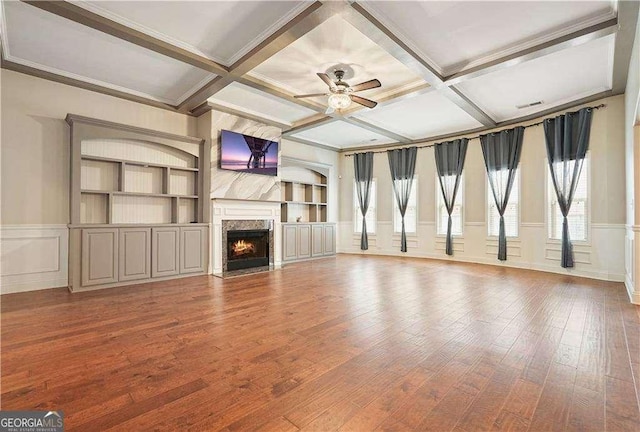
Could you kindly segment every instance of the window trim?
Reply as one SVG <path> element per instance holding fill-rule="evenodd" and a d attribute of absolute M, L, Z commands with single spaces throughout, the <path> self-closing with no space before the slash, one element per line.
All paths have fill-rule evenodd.
<path fill-rule="evenodd" d="M 460 189 L 458 192 L 461 202 L 461 209 L 460 213 L 461 223 L 461 234 L 456 234 L 452 233 L 452 239 L 463 239 L 465 232 L 465 189 L 466 191 L 465 182 L 465 177 L 464 172 L 461 175 Z M 442 199 L 442 193 L 438 174 L 436 170 L 435 177 L 435 186 L 436 190 L 435 205 L 435 234 L 436 238 L 446 239 L 447 235 L 438 233 L 439 223 L 439 200 Z"/>
<path fill-rule="evenodd" d="M 374 207 L 373 218 L 375 222 L 375 232 L 367 232 L 367 237 L 375 237 L 378 231 L 378 219 L 377 215 L 378 207 L 378 185 L 377 178 L 372 178 L 372 183 L 376 184 L 375 196 L 376 202 L 376 206 Z M 355 205 L 357 197 L 356 194 L 356 181 L 354 177 L 353 184 L 354 186 L 352 190 L 353 194 L 352 201 L 353 208 L 352 212 L 354 218 L 352 230 L 354 235 L 361 236 L 362 232 L 357 230 L 358 220 L 357 222 L 356 216 Z M 367 209 L 367 216 L 371 210 L 372 209 Z M 359 210 L 359 204 L 358 207 Z"/>
<path fill-rule="evenodd" d="M 416 224 L 414 232 L 406 232 L 406 237 L 417 237 L 418 233 L 419 218 L 418 189 L 418 176 L 414 174 L 413 182 L 414 180 L 414 184 L 412 188 L 412 193 L 415 189 L 416 203 L 415 207 L 416 209 Z M 401 237 L 401 232 L 395 230 L 397 201 L 395 196 L 395 192 L 393 188 L 393 179 L 391 182 L 392 212 L 392 224 L 393 236 Z"/>
<path fill-rule="evenodd" d="M 520 163 L 517 169 L 518 183 L 518 194 L 519 198 L 517 216 L 517 236 L 507 236 L 507 241 L 519 241 L 521 237 L 522 223 L 522 166 Z M 490 188 L 488 175 L 485 171 L 485 186 L 486 220 L 486 230 L 487 240 L 495 240 L 499 239 L 499 235 L 490 235 L 489 232 L 490 208 L 490 200 L 494 200 L 492 192 Z"/>
<path fill-rule="evenodd" d="M 590 149 L 585 155 L 585 159 L 587 163 L 586 171 L 587 179 L 587 202 L 585 208 L 587 213 L 585 220 L 586 225 L 585 236 L 586 236 L 585 240 L 577 240 L 571 239 L 571 243 L 574 245 L 583 246 L 591 246 L 592 232 L 591 222 L 592 208 L 591 172 L 593 167 L 591 165 L 592 161 Z M 545 168 L 545 174 L 546 178 L 545 183 L 545 221 L 544 226 L 546 233 L 546 243 L 549 245 L 562 245 L 562 239 L 556 239 L 549 236 L 551 220 L 549 220 L 550 214 L 550 192 L 553 187 L 550 183 L 550 177 L 548 159 L 547 157 L 544 158 Z M 585 171 L 584 169 L 580 175 L 584 175 Z"/>

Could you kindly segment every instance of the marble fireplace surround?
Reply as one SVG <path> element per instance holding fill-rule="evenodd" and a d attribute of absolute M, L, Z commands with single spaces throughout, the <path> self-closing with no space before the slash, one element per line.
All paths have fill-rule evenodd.
<path fill-rule="evenodd" d="M 280 212 L 280 202 L 218 199 L 211 200 L 212 211 L 211 250 L 211 274 L 223 277 L 269 270 L 281 267 Z M 269 256 L 270 264 L 268 268 L 264 267 L 228 272 L 226 268 L 227 256 L 227 238 L 226 234 L 228 230 L 251 230 L 254 229 L 269 229 Z"/>

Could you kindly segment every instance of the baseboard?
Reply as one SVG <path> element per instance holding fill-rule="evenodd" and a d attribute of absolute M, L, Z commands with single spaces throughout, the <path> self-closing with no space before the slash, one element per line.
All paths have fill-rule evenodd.
<path fill-rule="evenodd" d="M 58 279 L 42 280 L 31 282 L 24 282 L 2 283 L 2 295 L 7 294 L 20 293 L 25 292 L 42 290 L 47 289 L 67 287 L 68 285 L 68 279 L 66 278 Z"/>
<path fill-rule="evenodd" d="M 394 253 L 390 251 L 382 251 L 378 252 L 372 251 L 368 251 L 364 252 L 358 249 L 340 249 L 337 253 L 349 254 L 400 257 L 405 256 L 411 258 L 419 258 L 479 264 L 539 271 L 550 273 L 575 276 L 614 282 L 625 282 L 625 275 L 603 271 L 595 271 L 572 269 L 568 270 L 561 267 L 559 262 L 557 266 L 524 262 L 519 262 L 515 259 L 502 262 L 493 259 L 482 257 L 462 257 L 456 256 L 450 257 L 445 255 L 427 254 L 420 254 L 412 253 L 411 255 Z"/>
<path fill-rule="evenodd" d="M 632 304 L 635 304 L 640 305 L 640 293 L 634 291 L 634 285 L 632 280 L 627 275 L 625 278 L 625 286 L 629 299 Z"/>

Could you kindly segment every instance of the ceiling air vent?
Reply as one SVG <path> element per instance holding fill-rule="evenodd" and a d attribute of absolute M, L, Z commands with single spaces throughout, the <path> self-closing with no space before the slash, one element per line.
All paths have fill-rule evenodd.
<path fill-rule="evenodd" d="M 537 101 L 526 104 L 516 106 L 517 109 L 522 109 L 531 107 L 544 104 L 543 103 L 543 101 Z"/>

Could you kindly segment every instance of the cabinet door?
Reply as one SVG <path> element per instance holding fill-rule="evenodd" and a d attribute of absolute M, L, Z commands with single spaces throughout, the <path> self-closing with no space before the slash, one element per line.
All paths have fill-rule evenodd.
<path fill-rule="evenodd" d="M 82 229 L 82 285 L 87 286 L 102 284 L 113 283 L 118 282 L 118 229 Z"/>
<path fill-rule="evenodd" d="M 162 228 L 152 228 L 152 277 L 159 277 L 175 275 L 179 274 L 179 227 L 164 227 Z"/>
<path fill-rule="evenodd" d="M 323 245 L 324 241 L 324 225 L 312 225 L 312 256 L 315 257 L 324 255 L 324 249 Z"/>
<path fill-rule="evenodd" d="M 146 279 L 151 277 L 151 228 L 121 228 L 119 231 L 119 281 Z"/>
<path fill-rule="evenodd" d="M 206 261 L 207 231 L 205 227 L 182 227 L 180 230 L 180 273 L 192 273 L 205 271 Z"/>
<path fill-rule="evenodd" d="M 306 224 L 302 224 L 297 226 L 297 258 L 302 259 L 311 257 L 311 225 Z"/>
<path fill-rule="evenodd" d="M 324 255 L 331 255 L 335 254 L 335 225 L 332 224 L 328 225 L 324 225 Z"/>
<path fill-rule="evenodd" d="M 294 225 L 283 225 L 283 261 L 291 261 L 297 259 L 297 227 Z"/>

